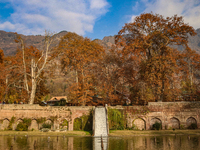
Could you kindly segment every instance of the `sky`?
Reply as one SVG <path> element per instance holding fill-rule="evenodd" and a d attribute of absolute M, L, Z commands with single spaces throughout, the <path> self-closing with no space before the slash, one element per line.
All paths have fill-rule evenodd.
<path fill-rule="evenodd" d="M 195 29 L 200 28 L 200 0 L 0 0 L 0 29 L 9 32 L 16 32 L 20 34 L 31 35 L 43 35 L 46 30 L 56 33 L 64 30 L 66 31 L 75 32 L 80 35 L 94 39 L 103 39 L 104 36 L 110 36 L 116 35 L 123 26 L 127 23 L 133 22 L 135 17 L 143 13 L 148 13 L 150 12 L 157 13 L 166 17 L 170 17 L 176 14 L 184 17 L 184 22 L 194 27 Z"/>

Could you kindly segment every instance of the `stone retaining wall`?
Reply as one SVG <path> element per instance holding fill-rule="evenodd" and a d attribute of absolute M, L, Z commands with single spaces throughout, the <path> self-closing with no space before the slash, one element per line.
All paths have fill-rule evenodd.
<path fill-rule="evenodd" d="M 173 129 L 188 128 L 192 123 L 197 124 L 197 127 L 200 128 L 200 102 L 152 102 L 145 106 L 109 106 L 108 109 L 117 109 L 122 111 L 126 120 L 126 126 L 131 128 L 134 124 L 138 129 L 143 130 L 141 129 L 147 130 L 151 129 L 154 123 L 157 122 L 162 124 L 162 129 Z M 22 104 L 0 104 L 0 130 L 7 129 L 13 116 L 15 119 L 13 124 L 12 122 L 12 128 L 16 129 L 18 123 L 23 121 L 24 118 L 28 118 L 31 119 L 31 124 L 29 127 L 30 131 L 32 129 L 39 130 L 42 124 L 37 121 L 44 117 L 46 122 L 53 124 L 52 129 L 60 129 L 61 125 L 64 120 L 67 120 L 68 124 L 67 130 L 73 130 L 74 120 L 77 118 L 81 118 L 81 116 L 89 114 L 95 107 L 93 106 L 45 106 Z"/>
<path fill-rule="evenodd" d="M 37 119 L 38 120 L 45 117 L 46 123 L 51 123 L 53 124 L 52 129 L 59 129 L 63 121 L 66 120 L 68 121 L 68 130 L 73 130 L 73 123 L 75 118 L 79 118 L 85 114 L 86 115 L 94 108 L 93 106 L 89 106 L 85 107 L 81 106 L 80 107 L 74 106 L 67 107 L 61 106 L 52 106 L 54 107 L 48 106 L 31 105 L 25 104 L 4 104 L 0 105 L 0 129 L 3 130 L 7 128 L 13 116 L 14 118 L 15 116 L 15 120 L 13 124 L 12 123 L 12 128 L 15 129 L 18 123 L 24 119 L 25 118 L 30 118 L 32 121 L 31 126 L 28 128 L 37 130 L 41 128 L 42 123 L 37 123 Z"/>

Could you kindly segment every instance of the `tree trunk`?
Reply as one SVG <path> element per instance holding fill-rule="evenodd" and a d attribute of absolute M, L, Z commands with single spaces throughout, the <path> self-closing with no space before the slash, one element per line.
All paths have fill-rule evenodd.
<path fill-rule="evenodd" d="M 161 93 L 160 102 L 163 102 L 164 98 L 164 80 L 162 80 L 162 86 Z"/>
<path fill-rule="evenodd" d="M 32 80 L 32 88 L 29 101 L 29 104 L 33 104 L 34 102 L 36 90 L 37 85 L 36 87 L 36 82 L 33 78 Z"/>
<path fill-rule="evenodd" d="M 31 76 L 32 80 L 31 78 L 32 85 L 30 97 L 29 102 L 29 104 L 33 104 L 34 102 L 35 95 L 36 91 L 36 85 L 37 85 L 36 81 L 36 77 L 35 68 L 36 70 L 35 65 L 35 61 L 32 57 L 31 62 Z"/>

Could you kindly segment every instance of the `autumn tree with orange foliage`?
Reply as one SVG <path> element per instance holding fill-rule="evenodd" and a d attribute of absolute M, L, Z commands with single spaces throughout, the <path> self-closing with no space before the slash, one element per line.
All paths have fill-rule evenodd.
<path fill-rule="evenodd" d="M 20 43 L 21 48 L 19 49 L 18 50 L 16 56 L 11 59 L 8 61 L 8 65 L 9 65 L 7 68 L 9 71 L 8 75 L 12 77 L 9 78 L 12 79 L 10 83 L 10 86 L 14 87 L 14 88 L 19 90 L 22 95 L 23 99 L 28 99 L 28 104 L 33 104 L 34 103 L 36 94 L 37 94 L 37 98 L 41 93 L 42 92 L 37 90 L 38 87 L 44 87 L 43 78 L 44 70 L 47 64 L 51 57 L 50 58 L 50 53 L 51 51 L 50 46 L 53 41 L 54 36 L 47 32 L 46 32 L 45 38 L 44 48 L 43 50 L 39 50 L 36 48 L 32 46 L 28 47 L 27 48 L 24 42 L 24 40 L 20 35 L 16 34 L 17 36 L 16 42 Z M 40 88 L 41 90 L 44 88 Z"/>
<path fill-rule="evenodd" d="M 175 76 L 180 76 L 181 67 L 178 62 L 180 58 L 181 60 L 180 52 L 173 48 L 174 45 L 181 45 L 185 48 L 189 47 L 188 46 L 188 35 L 194 36 L 196 34 L 193 28 L 187 24 L 184 23 L 183 18 L 176 15 L 169 17 L 165 18 L 161 15 L 150 13 L 145 13 L 135 18 L 134 22 L 125 24 L 125 26 L 121 29 L 116 37 L 116 43 L 120 51 L 121 57 L 124 61 L 130 61 L 135 62 L 136 66 L 132 66 L 137 73 L 136 78 L 131 78 L 133 79 L 132 83 L 132 95 L 136 98 L 147 101 L 162 101 L 166 100 L 165 94 L 168 94 L 164 91 L 169 91 L 173 82 L 174 82 Z M 140 86 L 137 91 L 135 89 L 139 84 Z"/>
<path fill-rule="evenodd" d="M 5 84 L 5 74 L 4 59 L 4 55 L 3 50 L 0 49 L 0 99 L 2 100 L 5 93 L 5 87 L 6 89 Z"/>
<path fill-rule="evenodd" d="M 199 83 L 196 77 L 200 76 L 199 75 L 200 63 L 200 56 L 196 51 L 192 50 L 188 47 L 181 53 L 182 59 L 182 61 L 180 61 L 182 68 L 181 67 L 183 79 L 181 83 L 182 87 L 183 96 L 186 95 L 188 96 L 184 98 L 187 99 L 192 100 L 197 99 L 197 96 L 200 96 L 200 93 L 197 93 L 200 91 L 199 87 Z"/>
<path fill-rule="evenodd" d="M 57 50 L 56 53 L 61 60 L 62 68 L 65 72 L 72 71 L 74 72 L 74 84 L 71 85 L 70 90 L 70 94 L 69 99 L 71 99 L 72 100 L 74 104 L 83 105 L 85 105 L 89 103 L 92 103 L 92 97 L 94 94 L 94 90 L 95 86 L 93 80 L 93 67 L 95 67 L 98 61 L 100 61 L 104 53 L 104 51 L 103 47 L 87 38 L 80 36 L 75 33 L 68 32 L 65 36 L 63 36 L 60 42 Z"/>

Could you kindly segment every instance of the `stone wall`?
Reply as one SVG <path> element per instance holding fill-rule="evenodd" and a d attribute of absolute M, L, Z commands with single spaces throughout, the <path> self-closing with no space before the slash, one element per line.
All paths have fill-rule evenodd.
<path fill-rule="evenodd" d="M 108 109 L 116 109 L 121 111 L 124 115 L 126 122 L 126 126 L 130 128 L 134 126 L 141 130 L 148 130 L 152 128 L 153 124 L 157 122 L 162 124 L 162 129 L 181 129 L 187 128 L 192 124 L 196 124 L 199 129 L 200 127 L 200 102 L 153 102 L 145 106 L 109 106 Z M 52 124 L 52 129 L 60 129 L 62 122 L 67 121 L 68 123 L 67 130 L 73 130 L 74 122 L 76 118 L 80 118 L 80 120 L 83 115 L 87 115 L 96 107 L 92 106 L 45 106 L 22 104 L 0 104 L 0 130 L 7 129 L 10 124 L 12 125 L 12 129 L 16 129 L 18 123 L 23 122 L 23 118 L 27 118 L 31 119 L 31 125 L 29 126 L 29 130 L 33 129 L 37 130 L 41 128 L 42 123 L 38 121 L 45 117 L 45 122 L 48 122 Z M 12 116 L 16 118 L 12 124 L 11 124 Z"/>
<path fill-rule="evenodd" d="M 24 118 L 29 118 L 32 120 L 29 129 L 32 130 L 30 129 L 39 130 L 43 122 L 42 123 L 38 121 L 45 118 L 45 122 L 48 123 L 52 123 L 53 124 L 52 129 L 59 129 L 63 121 L 66 120 L 68 121 L 68 130 L 73 130 L 73 125 L 74 119 L 79 118 L 84 115 L 87 115 L 95 107 L 91 106 L 84 107 L 82 106 L 78 107 L 74 106 L 67 107 L 59 106 L 53 106 L 55 107 L 47 106 L 32 105 L 24 104 L 4 104 L 0 105 L 0 129 L 2 130 L 7 129 L 12 118 L 13 117 L 15 117 L 15 120 L 11 128 L 16 129 L 18 123 L 22 121 L 23 121 Z"/>
<path fill-rule="evenodd" d="M 198 128 L 200 128 L 200 117 L 199 119 L 200 113 L 200 102 L 150 102 L 148 106 L 144 106 L 138 107 L 140 106 L 122 107 L 117 109 L 123 109 L 125 114 L 126 114 L 127 124 L 128 127 L 132 127 L 134 123 L 138 128 L 139 129 L 144 129 L 148 130 L 152 129 L 153 124 L 157 122 L 162 124 L 162 129 L 184 129 L 189 127 L 192 123 L 197 125 Z"/>

